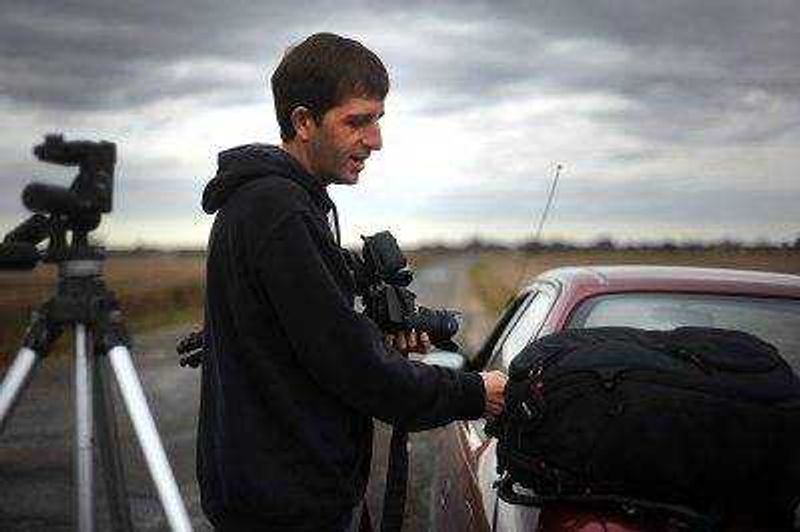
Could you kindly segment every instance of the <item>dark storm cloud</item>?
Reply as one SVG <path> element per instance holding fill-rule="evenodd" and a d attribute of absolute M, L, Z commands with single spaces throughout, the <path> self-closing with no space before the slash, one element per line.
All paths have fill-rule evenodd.
<path fill-rule="evenodd" d="M 113 3 L 91 0 L 78 2 L 28 2 L 4 7 L 0 27 L 0 93 L 16 102 L 65 109 L 120 108 L 183 95 L 228 95 L 242 99 L 263 98 L 265 85 L 255 85 L 253 79 L 231 79 L 225 65 L 249 64 L 265 69 L 258 79 L 263 82 L 266 68 L 297 33 L 308 27 L 342 27 L 361 32 L 385 56 L 398 86 L 420 94 L 427 111 L 453 112 L 484 104 L 515 90 L 598 92 L 622 96 L 634 104 L 632 109 L 608 114 L 607 120 L 631 126 L 632 132 L 669 141 L 716 123 L 718 136 L 739 135 L 734 124 L 719 124 L 714 118 L 724 114 L 744 118 L 769 106 L 784 105 L 787 119 L 770 121 L 763 129 L 782 131 L 796 127 L 788 116 L 799 108 L 800 78 L 795 67 L 800 48 L 800 12 L 794 0 L 755 2 L 708 1 L 634 2 L 547 2 L 543 1 L 419 3 L 397 7 L 393 3 L 315 2 L 311 3 L 182 1 L 150 3 Z"/>
<path fill-rule="evenodd" d="M 699 2 L 506 2 L 472 6 L 460 20 L 473 23 L 468 36 L 461 36 L 455 22 L 441 28 L 431 27 L 430 41 L 420 38 L 420 51 L 415 54 L 411 82 L 421 94 L 436 86 L 438 98 L 427 100 L 427 110 L 451 112 L 508 96 L 510 91 L 563 93 L 591 91 L 621 97 L 632 104 L 628 108 L 607 113 L 605 119 L 635 134 L 663 142 L 698 141 L 710 143 L 722 140 L 757 141 L 767 136 L 798 132 L 800 77 L 795 65 L 800 51 L 800 10 L 793 0 L 758 2 Z M 442 34 L 458 42 L 456 46 L 442 45 Z M 436 54 L 440 46 L 449 48 L 450 54 Z"/>
<path fill-rule="evenodd" d="M 316 0 L 299 3 L 281 2 L 191 0 L 110 3 L 103 0 L 55 1 L 34 1 L 3 6 L 0 21 L 0 94 L 15 103 L 32 105 L 47 109 L 74 110 L 121 109 L 176 96 L 231 94 L 227 99 L 265 98 L 267 67 L 275 63 L 288 45 L 310 32 L 348 27 L 357 33 L 380 27 L 383 17 L 392 18 L 392 12 L 397 9 L 392 2 L 367 4 L 358 0 L 332 2 Z M 258 68 L 257 79 L 231 80 L 227 69 L 238 64 Z M 453 6 L 444 6 L 438 12 L 447 14 L 453 11 Z"/>
<path fill-rule="evenodd" d="M 265 45 L 275 38 L 276 50 L 269 50 L 273 55 L 286 44 L 280 29 L 291 13 L 288 9 L 257 2 L 214 2 L 210 1 L 110 3 L 102 0 L 76 2 L 30 2 L 4 7 L 0 27 L 0 93 L 13 101 L 53 108 L 86 110 L 121 108 L 179 95 L 205 94 L 223 91 L 238 91 L 246 95 L 254 91 L 263 94 L 263 87 L 238 84 L 227 78 L 225 66 L 250 62 L 262 56 Z M 201 62 L 195 71 L 191 70 L 191 61 Z M 175 71 L 174 66 L 187 65 L 186 71 Z"/>

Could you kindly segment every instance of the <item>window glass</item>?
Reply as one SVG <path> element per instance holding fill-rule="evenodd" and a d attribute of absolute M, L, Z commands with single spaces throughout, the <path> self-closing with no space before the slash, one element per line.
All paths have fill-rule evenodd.
<path fill-rule="evenodd" d="M 581 304 L 571 320 L 568 328 L 583 328 L 609 326 L 627 326 L 647 329 L 666 330 L 684 326 L 699 326 L 738 330 L 752 334 L 775 346 L 796 371 L 800 371 L 800 300 L 735 296 L 686 294 L 628 293 L 594 297 Z"/>
<path fill-rule="evenodd" d="M 501 316 L 480 352 L 478 358 L 484 361 L 497 354 L 499 350 L 498 346 L 502 345 L 509 334 L 511 330 L 520 318 L 531 299 L 531 292 L 524 292 L 511 302 L 504 310 Z M 474 434 L 481 442 L 491 437 L 485 433 L 485 418 L 480 418 L 467 422 L 469 432 L 467 438 Z M 499 367 L 500 356 L 494 356 L 486 369 L 490 370 L 499 369 L 504 369 Z"/>
<path fill-rule="evenodd" d="M 533 339 L 541 327 L 554 300 L 554 294 L 549 290 L 540 290 L 531 294 L 530 298 L 521 309 L 519 316 L 504 340 L 495 359 L 493 366 L 497 369 L 507 370 L 512 359 Z"/>
<path fill-rule="evenodd" d="M 488 336 L 484 344 L 480 349 L 475 358 L 476 367 L 483 369 L 491 357 L 497 350 L 497 346 L 501 344 L 507 335 L 511 327 L 519 317 L 520 309 L 529 297 L 530 292 L 524 292 L 509 303 L 503 311 L 501 316 L 494 326 L 491 333 Z"/>

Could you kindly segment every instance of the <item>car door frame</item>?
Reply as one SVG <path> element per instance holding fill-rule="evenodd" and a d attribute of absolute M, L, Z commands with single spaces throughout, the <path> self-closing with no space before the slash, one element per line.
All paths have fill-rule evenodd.
<path fill-rule="evenodd" d="M 475 530 L 491 530 L 496 519 L 497 497 L 492 485 L 496 478 L 494 449 L 496 439 L 486 436 L 483 430 L 484 420 L 455 421 L 456 444 L 455 459 L 463 462 L 454 466 L 459 470 L 466 470 L 469 475 L 461 475 L 463 482 L 468 482 L 470 486 L 463 486 L 465 501 L 482 522 L 476 524 Z M 550 299 L 543 315 L 532 331 L 525 345 L 537 338 L 546 330 L 550 315 L 558 300 L 561 291 L 558 284 L 550 281 L 538 280 L 525 288 L 509 304 L 492 332 L 474 360 L 471 368 L 477 370 L 491 368 L 511 333 L 520 323 L 523 316 L 535 302 L 541 293 L 546 293 Z M 500 368 L 507 372 L 508 366 Z"/>

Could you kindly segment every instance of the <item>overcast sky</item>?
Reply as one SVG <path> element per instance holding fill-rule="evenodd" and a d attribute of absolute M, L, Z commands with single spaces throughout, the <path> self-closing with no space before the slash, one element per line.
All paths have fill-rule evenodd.
<path fill-rule="evenodd" d="M 743 238 L 785 241 L 800 236 L 800 4 L 795 0 L 704 0 L 668 1 L 362 2 L 177 1 L 143 2 L 5 0 L 0 7 L 0 144 L 0 230 L 7 231 L 26 214 L 18 198 L 23 187 L 32 178 L 68 184 L 71 170 L 37 163 L 29 150 L 46 132 L 63 131 L 69 138 L 106 139 L 119 143 L 115 210 L 98 231 L 108 244 L 204 245 L 212 219 L 198 207 L 202 189 L 215 170 L 216 152 L 236 144 L 279 140 L 267 81 L 286 47 L 315 31 L 331 31 L 359 39 L 384 59 L 393 80 L 382 125 L 385 148 L 370 159 L 358 187 L 331 189 L 339 207 L 346 242 L 388 227 L 406 244 L 483 238 L 513 240 L 532 236 L 557 163 L 565 165 L 556 199 L 543 237 L 587 240 L 603 236 L 626 240 Z"/>

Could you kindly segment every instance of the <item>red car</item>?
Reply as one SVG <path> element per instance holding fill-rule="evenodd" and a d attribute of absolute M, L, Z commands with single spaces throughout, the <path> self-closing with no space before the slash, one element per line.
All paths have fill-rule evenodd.
<path fill-rule="evenodd" d="M 706 326 L 747 331 L 775 345 L 796 371 L 800 371 L 800 276 L 750 271 L 673 267 L 631 266 L 557 268 L 541 274 L 510 303 L 479 353 L 469 364 L 474 369 L 498 369 L 507 371 L 511 360 L 530 342 L 542 336 L 565 329 L 604 326 L 629 326 L 650 329 L 669 329 L 681 326 Z M 575 508 L 550 508 L 542 515 L 537 508 L 509 504 L 499 499 L 493 485 L 496 479 L 495 440 L 484 435 L 483 420 L 453 423 L 443 430 L 438 464 L 433 487 L 433 529 L 461 531 L 614 531 L 641 530 L 621 516 L 594 516 L 577 519 Z"/>

